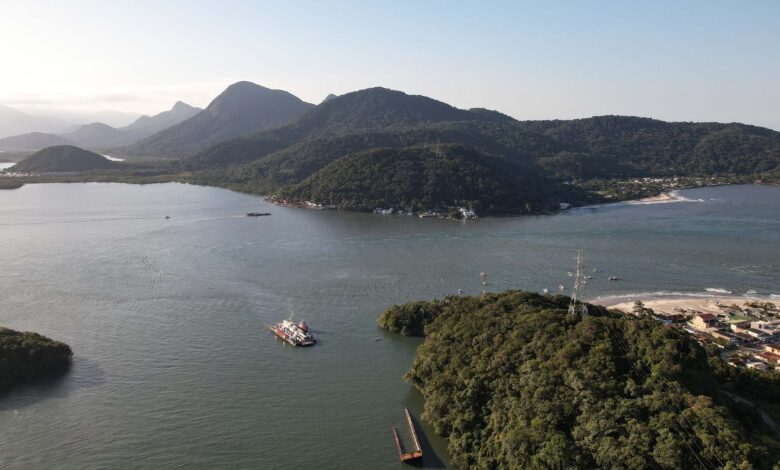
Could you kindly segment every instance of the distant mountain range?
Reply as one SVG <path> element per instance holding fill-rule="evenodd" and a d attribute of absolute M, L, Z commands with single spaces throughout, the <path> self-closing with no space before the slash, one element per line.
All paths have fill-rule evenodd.
<path fill-rule="evenodd" d="M 293 120 L 314 106 L 285 91 L 269 89 L 250 82 L 239 82 L 230 86 L 212 101 L 207 108 L 193 117 L 132 145 L 118 149 L 114 152 L 123 155 L 174 157 L 181 157 L 189 155 L 207 146 L 241 135 L 262 131 L 283 125 Z"/>
<path fill-rule="evenodd" d="M 136 142 L 188 119 L 199 113 L 201 109 L 190 106 L 182 102 L 177 102 L 172 109 L 153 116 L 142 116 L 129 125 L 117 128 L 98 122 L 80 126 L 68 132 L 58 134 L 35 132 L 0 139 L 0 150 L 13 151 L 36 151 L 52 145 L 74 145 L 100 151 Z"/>
<path fill-rule="evenodd" d="M 117 167 L 118 163 L 111 161 L 100 155 L 71 145 L 63 145 L 50 147 L 36 152 L 10 168 L 11 172 L 31 172 L 35 173 L 58 172 L 83 172 L 101 169 L 111 169 Z"/>
<path fill-rule="evenodd" d="M 307 200 L 338 207 L 363 210 L 378 206 L 403 207 L 476 206 L 487 212 L 537 212 L 557 209 L 560 201 L 578 204 L 600 201 L 604 181 L 631 178 L 736 176 L 741 178 L 771 175 L 780 182 L 780 132 L 743 124 L 668 122 L 631 116 L 603 116 L 574 120 L 520 121 L 499 112 L 482 108 L 460 109 L 434 99 L 382 88 L 372 88 L 329 97 L 315 107 L 282 90 L 273 90 L 248 82 L 239 82 L 228 87 L 202 112 L 178 102 L 171 111 L 118 129 L 95 123 L 57 137 L 35 134 L 0 140 L 0 149 L 26 139 L 37 145 L 73 142 L 93 149 L 166 127 L 136 142 L 110 150 L 114 155 L 147 156 L 179 159 L 172 171 L 186 173 L 189 180 L 264 194 L 276 194 L 293 201 Z"/>
<path fill-rule="evenodd" d="M 54 118 L 42 116 L 34 116 L 4 105 L 0 105 L 0 138 L 33 132 L 56 132 L 64 129 L 68 126 L 67 122 Z"/>

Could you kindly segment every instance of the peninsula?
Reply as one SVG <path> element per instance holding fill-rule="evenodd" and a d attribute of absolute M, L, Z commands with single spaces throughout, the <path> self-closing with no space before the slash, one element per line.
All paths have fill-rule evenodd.
<path fill-rule="evenodd" d="M 667 327 L 649 317 L 640 318 L 588 304 L 586 316 L 568 315 L 569 298 L 516 291 L 472 297 L 455 297 L 390 307 L 379 319 L 381 327 L 404 334 L 426 336 L 406 377 L 425 397 L 425 417 L 442 436 L 447 436 L 453 465 L 460 468 L 698 468 L 703 460 L 708 466 L 770 468 L 780 457 L 780 441 L 754 408 L 746 407 L 744 402 L 758 403 L 780 399 L 775 373 L 731 368 L 718 358 L 716 350 L 700 346 L 687 332 Z"/>

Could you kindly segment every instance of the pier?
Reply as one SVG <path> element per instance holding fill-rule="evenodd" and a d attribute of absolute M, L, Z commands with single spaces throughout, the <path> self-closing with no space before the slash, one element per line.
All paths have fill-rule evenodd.
<path fill-rule="evenodd" d="M 411 451 L 407 452 L 405 447 L 403 446 L 399 437 L 397 429 L 393 426 L 392 430 L 394 439 L 396 445 L 400 460 L 404 462 L 414 461 L 422 458 L 423 454 L 410 413 L 408 408 L 404 407 L 404 411 L 409 429 L 413 441 L 414 447 Z"/>

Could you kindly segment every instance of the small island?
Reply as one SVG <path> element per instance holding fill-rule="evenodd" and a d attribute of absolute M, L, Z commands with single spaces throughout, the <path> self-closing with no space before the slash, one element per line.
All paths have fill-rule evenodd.
<path fill-rule="evenodd" d="M 454 468 L 698 468 L 706 461 L 706 468 L 770 468 L 780 457 L 780 442 L 773 404 L 780 398 L 780 382 L 776 374 L 728 366 L 717 355 L 717 349 L 704 348 L 687 332 L 667 327 L 650 317 L 637 317 L 586 303 L 587 316 L 568 314 L 570 298 L 517 291 L 471 297 L 461 296 L 391 307 L 380 316 L 380 327 L 406 335 L 425 337 L 405 378 L 425 397 L 425 418 L 440 435 L 447 437 Z"/>
<path fill-rule="evenodd" d="M 31 332 L 22 332 L 0 327 L 0 392 L 20 383 L 63 373 L 68 369 L 72 356 L 72 350 L 68 345 L 48 338 L 39 334 Z"/>
<path fill-rule="evenodd" d="M 117 168 L 119 164 L 108 159 L 99 154 L 70 145 L 62 145 L 45 148 L 24 159 L 12 167 L 8 171 L 16 173 L 51 173 L 74 172 L 85 172 L 95 170 L 105 170 Z"/>

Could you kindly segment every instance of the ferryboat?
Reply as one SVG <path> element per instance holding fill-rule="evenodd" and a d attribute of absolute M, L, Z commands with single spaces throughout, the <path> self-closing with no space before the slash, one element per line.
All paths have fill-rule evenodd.
<path fill-rule="evenodd" d="M 296 323 L 290 320 L 283 320 L 282 322 L 276 323 L 270 326 L 271 331 L 275 333 L 279 337 L 293 346 L 311 346 L 316 344 L 317 340 L 309 331 L 308 325 L 303 321 L 298 322 Z"/>

